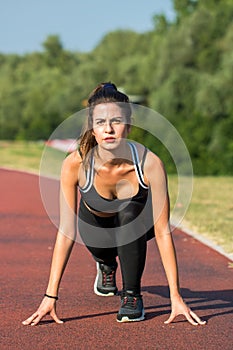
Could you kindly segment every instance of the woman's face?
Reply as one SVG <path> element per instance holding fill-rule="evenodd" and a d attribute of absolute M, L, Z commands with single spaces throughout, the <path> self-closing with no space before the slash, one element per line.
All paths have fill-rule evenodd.
<path fill-rule="evenodd" d="M 130 128 L 128 124 L 126 124 L 126 118 L 123 111 L 121 107 L 116 103 L 108 102 L 110 103 L 102 103 L 95 106 L 93 113 L 93 134 L 96 138 L 96 142 L 104 148 L 109 149 L 109 150 L 114 149 L 119 146 L 122 141 L 127 138 Z"/>

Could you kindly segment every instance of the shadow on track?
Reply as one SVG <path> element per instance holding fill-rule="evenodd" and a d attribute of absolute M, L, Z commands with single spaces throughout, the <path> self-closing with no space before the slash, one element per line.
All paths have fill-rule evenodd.
<path fill-rule="evenodd" d="M 189 306 L 193 305 L 192 306 L 192 310 L 198 311 L 203 310 L 218 310 L 220 309 L 225 311 L 219 312 L 215 312 L 202 317 L 203 319 L 207 321 L 212 318 L 217 316 L 229 314 L 233 314 L 233 290 L 194 291 L 187 288 L 181 288 L 181 294 Z M 146 286 L 142 288 L 142 291 L 150 294 L 157 295 L 169 299 L 169 291 L 167 286 Z M 147 320 L 152 318 L 160 315 L 169 313 L 170 311 L 163 310 L 164 311 L 151 312 L 147 313 Z M 150 306 L 145 308 L 150 309 L 159 308 L 156 306 Z M 171 305 L 164 305 L 159 307 L 167 307 Z"/>

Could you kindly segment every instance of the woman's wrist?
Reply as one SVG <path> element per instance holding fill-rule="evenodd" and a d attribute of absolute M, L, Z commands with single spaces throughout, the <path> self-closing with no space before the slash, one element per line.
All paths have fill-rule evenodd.
<path fill-rule="evenodd" d="M 180 293 L 178 293 L 170 295 L 171 302 L 176 302 L 178 300 L 182 299 L 182 297 Z"/>
<path fill-rule="evenodd" d="M 170 288 L 170 299 L 174 299 L 182 297 L 181 296 L 180 290 L 179 286 L 174 286 L 176 287 Z"/>
<path fill-rule="evenodd" d="M 58 296 L 53 296 L 46 293 L 45 292 L 44 297 L 45 297 L 53 299 L 58 300 Z"/>

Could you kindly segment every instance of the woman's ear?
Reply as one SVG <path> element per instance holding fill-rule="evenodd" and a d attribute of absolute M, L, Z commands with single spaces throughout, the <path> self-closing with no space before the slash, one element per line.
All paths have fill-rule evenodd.
<path fill-rule="evenodd" d="M 131 131 L 131 124 L 127 124 L 127 133 L 130 133 Z"/>

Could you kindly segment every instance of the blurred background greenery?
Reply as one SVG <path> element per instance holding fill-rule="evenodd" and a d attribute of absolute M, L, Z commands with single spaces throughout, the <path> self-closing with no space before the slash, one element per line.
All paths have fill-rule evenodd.
<path fill-rule="evenodd" d="M 153 16 L 154 30 L 142 34 L 127 30 L 119 30 L 107 33 L 102 40 L 91 52 L 86 53 L 65 51 L 58 35 L 49 35 L 44 42 L 42 51 L 23 55 L 11 54 L 0 54 L 0 140 L 45 140 L 62 121 L 85 106 L 85 101 L 90 92 L 99 82 L 111 80 L 140 103 L 157 111 L 168 119 L 180 133 L 190 153 L 195 175 L 231 175 L 233 170 L 233 141 L 232 137 L 233 121 L 232 87 L 233 77 L 233 2 L 229 0 L 207 0 L 203 1 L 185 0 L 174 0 L 175 20 L 171 22 L 163 15 Z M 148 146 L 160 155 L 160 146 L 148 138 Z M 144 131 L 136 133 L 138 142 L 144 140 Z M 173 169 L 168 167 L 168 172 L 172 173 Z"/>
<path fill-rule="evenodd" d="M 132 101 L 148 107 L 160 113 L 172 123 L 178 131 L 186 144 L 192 160 L 194 171 L 194 187 L 192 199 L 184 221 L 184 225 L 220 246 L 228 253 L 233 253 L 232 227 L 233 159 L 233 102 L 232 97 L 233 75 L 233 2 L 229 0 L 172 0 L 177 17 L 171 22 L 163 15 L 153 15 L 154 30 L 142 33 L 126 30 L 118 30 L 107 33 L 93 50 L 87 53 L 66 51 L 58 35 L 50 35 L 45 39 L 41 51 L 22 55 L 0 53 L 0 150 L 1 166 L 39 173 L 41 159 L 44 148 L 44 143 L 61 122 L 85 107 L 86 100 L 90 92 L 100 82 L 111 80 L 128 94 Z M 142 129 L 134 127 L 130 137 L 145 144 L 161 157 L 169 174 L 169 189 L 172 207 L 175 203 L 177 195 L 177 182 L 176 169 L 169 153 L 160 142 Z M 59 150 L 51 150 L 54 160 L 51 164 L 51 172 L 56 170 L 56 160 L 65 157 Z"/>

